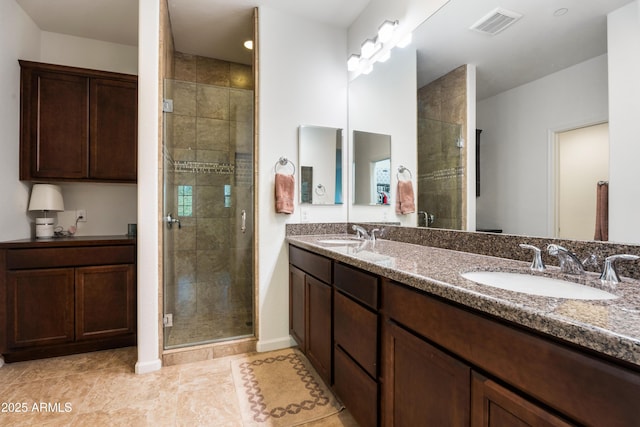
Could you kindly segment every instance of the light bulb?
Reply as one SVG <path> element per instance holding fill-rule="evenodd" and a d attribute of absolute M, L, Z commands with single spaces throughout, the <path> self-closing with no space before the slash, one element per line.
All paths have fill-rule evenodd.
<path fill-rule="evenodd" d="M 347 62 L 348 71 L 355 71 L 358 69 L 360 60 L 360 56 L 355 54 L 352 54 L 349 58 Z"/>
<path fill-rule="evenodd" d="M 393 21 L 385 20 L 381 25 L 378 30 L 378 41 L 382 43 L 386 43 L 391 39 L 396 28 L 398 24 L 398 21 Z"/>

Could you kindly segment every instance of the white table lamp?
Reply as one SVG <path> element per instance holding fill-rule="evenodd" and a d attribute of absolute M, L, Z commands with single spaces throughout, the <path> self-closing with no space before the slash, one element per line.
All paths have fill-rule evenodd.
<path fill-rule="evenodd" d="M 46 217 L 48 211 L 64 211 L 64 203 L 60 187 L 58 185 L 44 184 L 33 184 L 32 191 L 28 211 L 43 211 L 43 217 L 36 218 L 36 239 L 52 238 L 54 234 L 54 219 Z"/>

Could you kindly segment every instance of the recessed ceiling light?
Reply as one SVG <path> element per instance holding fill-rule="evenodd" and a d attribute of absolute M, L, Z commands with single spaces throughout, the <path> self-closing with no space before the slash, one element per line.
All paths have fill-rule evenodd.
<path fill-rule="evenodd" d="M 251 40 L 246 40 L 243 44 L 246 49 L 251 50 L 253 49 L 253 41 Z"/>
<path fill-rule="evenodd" d="M 568 9 L 566 8 L 560 8 L 556 10 L 555 10 L 553 14 L 555 16 L 561 16 L 565 15 L 568 11 Z"/>

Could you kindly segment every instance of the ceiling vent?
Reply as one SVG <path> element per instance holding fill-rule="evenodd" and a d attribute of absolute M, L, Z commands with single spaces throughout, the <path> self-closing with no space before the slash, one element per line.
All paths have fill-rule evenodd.
<path fill-rule="evenodd" d="M 486 15 L 470 27 L 470 29 L 476 31 L 489 35 L 495 35 L 502 31 L 521 18 L 523 15 L 500 8 L 497 8 Z"/>

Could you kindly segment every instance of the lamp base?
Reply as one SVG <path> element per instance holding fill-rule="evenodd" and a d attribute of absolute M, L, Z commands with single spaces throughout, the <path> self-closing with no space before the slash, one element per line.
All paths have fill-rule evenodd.
<path fill-rule="evenodd" d="M 35 228 L 36 234 L 36 239 L 48 239 L 53 238 L 54 234 L 54 218 L 36 218 L 35 222 L 36 224 Z"/>

